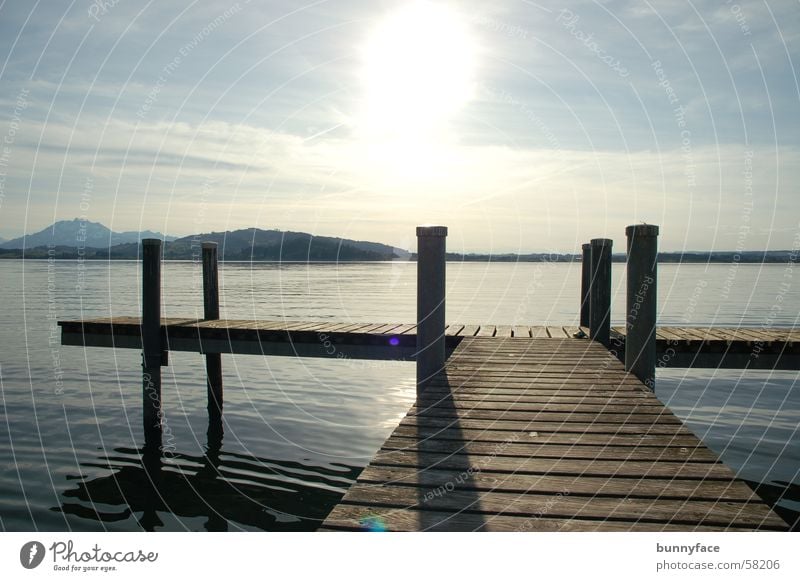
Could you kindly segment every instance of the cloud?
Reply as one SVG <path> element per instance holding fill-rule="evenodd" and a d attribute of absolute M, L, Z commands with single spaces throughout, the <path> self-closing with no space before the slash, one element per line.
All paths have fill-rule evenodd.
<path fill-rule="evenodd" d="M 789 5 L 739 2 L 740 12 L 724 1 L 664 4 L 575 2 L 554 6 L 526 2 L 458 4 L 479 46 L 478 84 L 472 101 L 454 116 L 446 132 L 430 140 L 369 141 L 359 135 L 356 122 L 364 97 L 358 76 L 359 51 L 377 19 L 401 3 L 318 2 L 302 8 L 283 3 L 201 2 L 190 10 L 168 3 L 141 6 L 119 1 L 97 23 L 88 18 L 85 4 L 63 14 L 37 11 L 23 28 L 28 11 L 3 5 L 0 44 L 10 53 L 0 100 L 0 140 L 10 124 L 15 94 L 26 87 L 31 97 L 13 144 L 0 213 L 0 234 L 17 235 L 19 227 L 42 227 L 55 216 L 76 216 L 89 179 L 93 185 L 90 217 L 128 229 L 143 227 L 177 233 L 250 226 L 296 228 L 336 235 L 343 227 L 359 238 L 402 239 L 417 222 L 442 221 L 463 234 L 464 249 L 572 249 L 587 238 L 605 235 L 620 238 L 626 224 L 644 220 L 663 224 L 662 244 L 674 248 L 731 248 L 739 243 L 742 223 L 750 225 L 747 246 L 788 247 L 800 208 L 791 186 L 797 183 L 800 125 L 796 113 L 798 95 L 792 43 L 798 38 L 796 10 Z M 744 164 L 751 163 L 753 211 L 745 219 Z M 652 64 L 657 59 L 677 101 L 673 102 Z M 198 199 L 205 205 L 204 223 L 198 224 Z M 579 18 L 573 22 L 560 16 L 563 8 Z M 20 37 L 12 52 L 10 39 Z"/>

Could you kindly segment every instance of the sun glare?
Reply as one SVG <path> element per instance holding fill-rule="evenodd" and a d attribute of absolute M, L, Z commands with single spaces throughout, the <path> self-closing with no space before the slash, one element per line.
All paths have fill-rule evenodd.
<path fill-rule="evenodd" d="M 363 51 L 362 78 L 365 98 L 361 121 L 361 130 L 372 138 L 406 140 L 423 137 L 440 130 L 469 99 L 473 91 L 475 48 L 467 24 L 456 12 L 445 5 L 418 0 L 383 19 L 369 37 Z"/>

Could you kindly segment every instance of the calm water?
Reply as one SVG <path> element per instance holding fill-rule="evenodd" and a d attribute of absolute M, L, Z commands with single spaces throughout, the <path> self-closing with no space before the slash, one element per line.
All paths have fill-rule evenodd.
<path fill-rule="evenodd" d="M 414 364 L 239 356 L 223 356 L 226 405 L 224 442 L 208 442 L 205 388 L 201 356 L 174 352 L 164 372 L 165 441 L 176 453 L 148 472 L 142 468 L 140 357 L 137 351 L 60 347 L 55 319 L 138 314 L 139 266 L 136 262 L 90 263 L 82 270 L 75 262 L 0 261 L 0 383 L 3 413 L 0 428 L 0 530 L 314 530 L 393 429 L 413 401 Z M 697 370 L 659 371 L 656 393 L 729 465 L 789 515 L 800 509 L 800 441 L 800 391 L 794 389 L 798 373 Z M 225 264 L 221 268 L 223 317 L 408 323 L 415 318 L 415 265 L 411 263 L 328 265 Z M 661 265 L 660 270 L 660 319 L 663 324 L 697 325 L 798 326 L 800 284 L 780 286 L 793 275 L 786 265 Z M 448 321 L 508 324 L 576 323 L 580 265 L 537 263 L 521 264 L 448 264 Z M 196 264 L 173 262 L 164 264 L 165 316 L 202 316 L 201 283 Z M 614 264 L 614 323 L 622 322 L 624 303 L 624 265 Z"/>

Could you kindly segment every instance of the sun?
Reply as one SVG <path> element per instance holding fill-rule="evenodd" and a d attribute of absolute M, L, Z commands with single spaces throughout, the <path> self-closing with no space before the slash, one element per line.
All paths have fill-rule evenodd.
<path fill-rule="evenodd" d="M 371 138 L 407 141 L 425 138 L 441 130 L 470 99 L 474 91 L 476 47 L 467 22 L 458 12 L 444 4 L 422 1 L 417 1 L 402 8 L 380 21 L 372 31 L 363 47 L 360 77 L 364 97 L 360 119 L 360 130 Z"/>

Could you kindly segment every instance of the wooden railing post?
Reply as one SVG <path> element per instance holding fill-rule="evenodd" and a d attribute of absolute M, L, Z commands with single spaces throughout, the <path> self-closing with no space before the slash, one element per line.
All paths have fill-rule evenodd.
<path fill-rule="evenodd" d="M 580 320 L 579 326 L 583 327 L 590 327 L 590 297 L 589 297 L 591 277 L 591 244 L 582 244 L 581 282 L 581 289 Z"/>
<path fill-rule="evenodd" d="M 418 240 L 417 277 L 417 339 L 416 348 L 417 392 L 418 396 L 429 380 L 444 368 L 445 358 L 445 283 L 447 226 L 419 226 L 416 230 Z"/>
<path fill-rule="evenodd" d="M 218 269 L 218 259 L 217 242 L 202 242 L 202 249 L 204 320 L 216 320 L 220 318 Z M 206 353 L 207 389 L 207 405 L 209 420 L 209 431 L 222 430 L 223 388 L 221 358 L 221 353 Z"/>
<path fill-rule="evenodd" d="M 146 450 L 160 450 L 162 445 L 162 413 L 161 390 L 162 378 L 161 371 L 163 347 L 161 341 L 161 239 L 142 239 L 142 325 L 141 330 L 143 361 L 143 424 Z"/>
<path fill-rule="evenodd" d="M 611 263 L 612 239 L 591 239 L 591 272 L 590 297 L 590 338 L 599 342 L 608 348 L 610 344 L 610 319 L 611 297 Z"/>
<path fill-rule="evenodd" d="M 627 276 L 625 368 L 637 377 L 650 388 L 654 390 L 656 360 L 657 288 L 657 239 L 659 232 L 659 226 L 642 224 L 626 227 L 627 245 Z"/>

